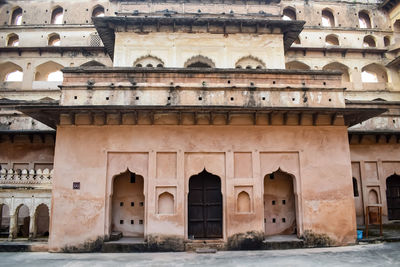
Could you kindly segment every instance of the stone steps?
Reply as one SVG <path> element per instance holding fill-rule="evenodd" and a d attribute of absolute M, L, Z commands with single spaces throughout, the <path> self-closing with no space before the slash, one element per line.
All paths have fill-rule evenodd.
<path fill-rule="evenodd" d="M 196 251 L 199 253 L 213 253 L 213 251 L 217 251 L 226 250 L 225 243 L 223 240 L 197 240 L 193 241 L 190 241 L 185 243 L 185 251 Z"/>

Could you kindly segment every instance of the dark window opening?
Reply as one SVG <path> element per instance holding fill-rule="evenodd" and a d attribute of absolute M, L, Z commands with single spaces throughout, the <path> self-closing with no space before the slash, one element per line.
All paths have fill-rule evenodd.
<path fill-rule="evenodd" d="M 358 188 L 357 179 L 353 177 L 352 179 L 353 181 L 353 193 L 354 197 L 358 197 L 359 195 Z"/>
<path fill-rule="evenodd" d="M 131 173 L 130 176 L 130 183 L 135 183 L 136 181 L 136 177 L 135 173 Z"/>

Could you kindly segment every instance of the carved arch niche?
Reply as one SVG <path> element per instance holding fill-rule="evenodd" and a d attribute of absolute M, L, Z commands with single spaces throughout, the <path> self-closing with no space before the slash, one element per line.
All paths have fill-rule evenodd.
<path fill-rule="evenodd" d="M 236 205 L 235 212 L 239 214 L 243 214 L 252 213 L 254 209 L 253 206 L 253 187 L 251 186 L 235 186 L 235 193 Z"/>
<path fill-rule="evenodd" d="M 176 187 L 174 186 L 160 186 L 156 188 L 157 195 L 157 199 L 156 214 L 161 215 L 172 215 L 176 214 Z"/>

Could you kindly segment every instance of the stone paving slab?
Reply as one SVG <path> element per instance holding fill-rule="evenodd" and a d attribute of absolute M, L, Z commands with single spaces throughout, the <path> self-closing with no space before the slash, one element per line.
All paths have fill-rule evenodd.
<path fill-rule="evenodd" d="M 201 254 L 185 252 L 177 253 L 120 253 L 116 254 L 112 253 L 108 254 L 94 253 L 81 254 L 31 253 L 0 253 L 0 266 L 28 266 L 33 267 L 38 266 L 42 267 L 53 266 L 100 266 L 171 266 L 225 266 L 229 267 L 244 266 L 284 266 L 297 267 L 320 266 L 329 267 L 333 266 L 348 267 L 357 267 L 400 266 L 400 243 L 382 243 L 365 245 L 341 247 L 266 251 L 223 251 L 212 254 Z"/>

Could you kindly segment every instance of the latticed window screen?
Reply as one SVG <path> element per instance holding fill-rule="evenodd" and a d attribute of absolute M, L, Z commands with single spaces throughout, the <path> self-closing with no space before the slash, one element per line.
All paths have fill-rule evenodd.
<path fill-rule="evenodd" d="M 97 34 L 91 34 L 90 37 L 90 46 L 96 47 L 101 46 L 102 46 L 102 42 L 100 36 Z"/>

